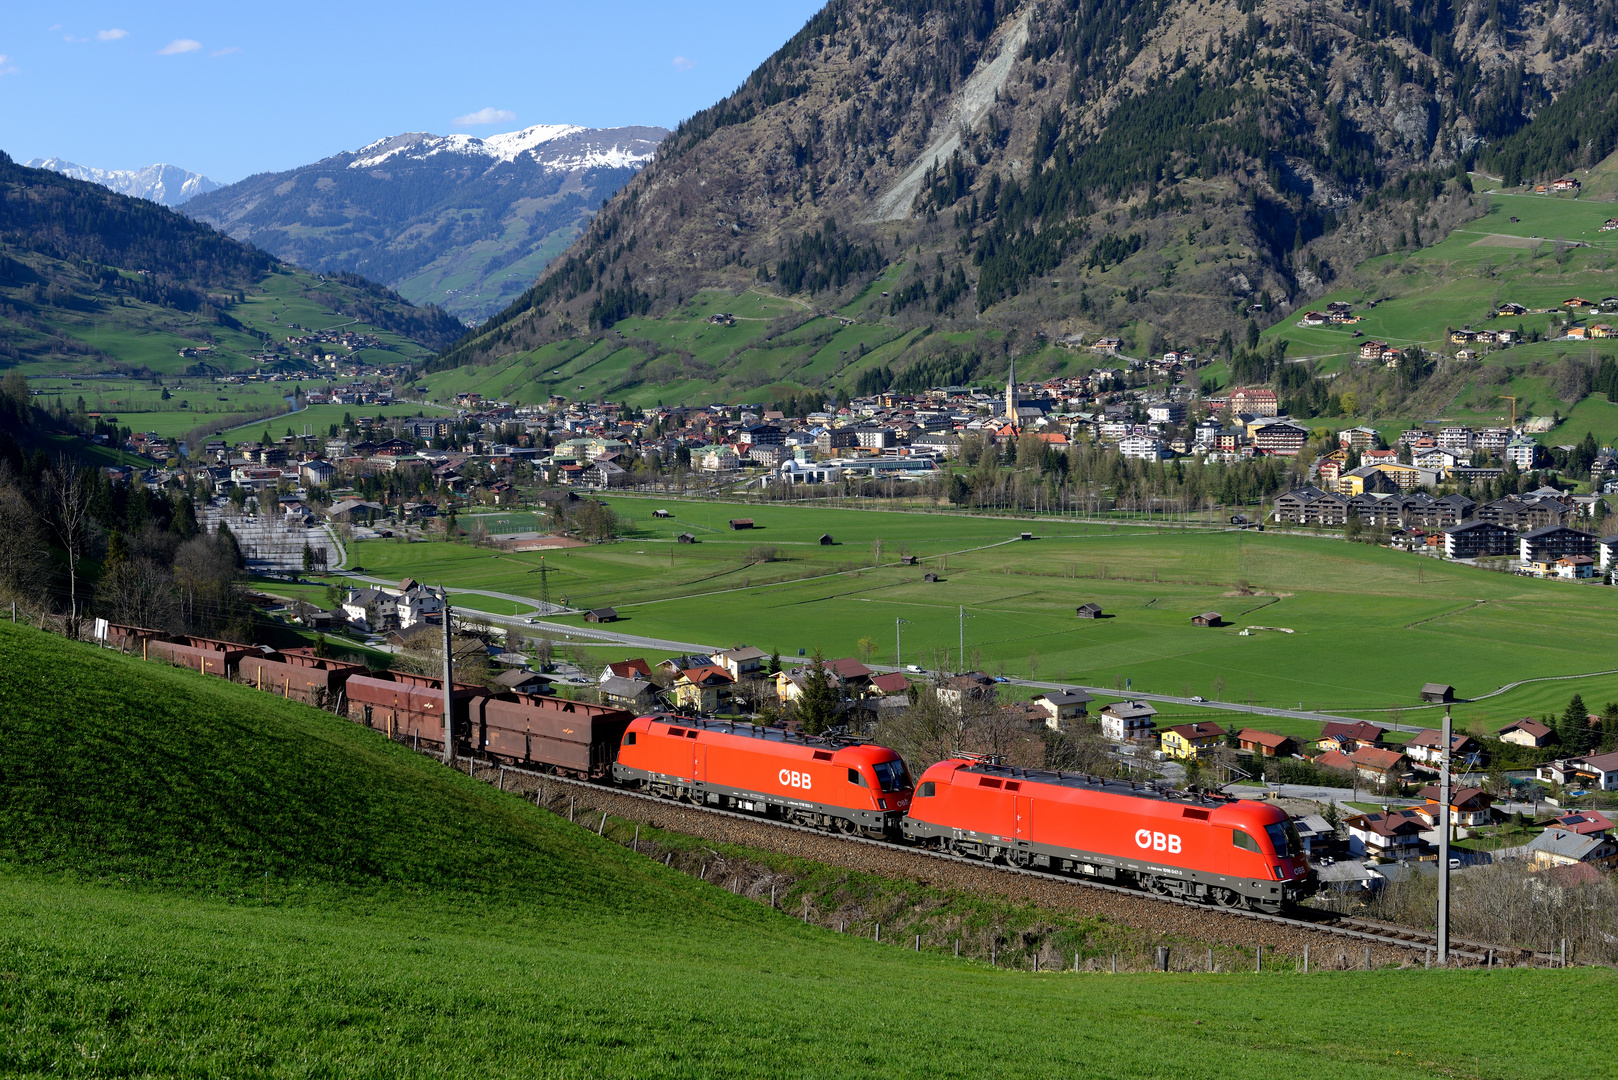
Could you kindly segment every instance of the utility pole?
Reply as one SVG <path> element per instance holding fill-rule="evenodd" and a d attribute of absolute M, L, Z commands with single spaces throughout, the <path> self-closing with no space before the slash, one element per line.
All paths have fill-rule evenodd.
<path fill-rule="evenodd" d="M 440 596 L 442 604 L 444 670 L 443 681 L 444 737 L 443 759 L 447 765 L 453 763 L 455 758 L 455 743 L 453 721 L 453 660 L 451 626 L 451 611 L 446 587 L 440 586 Z"/>
<path fill-rule="evenodd" d="M 1451 813 L 1451 778 L 1452 724 L 1450 708 L 1446 705 L 1441 736 L 1442 742 L 1440 796 L 1440 834 L 1438 866 L 1437 957 L 1440 966 L 1447 966 L 1449 949 L 1449 900 L 1450 868 L 1449 864 Z"/>

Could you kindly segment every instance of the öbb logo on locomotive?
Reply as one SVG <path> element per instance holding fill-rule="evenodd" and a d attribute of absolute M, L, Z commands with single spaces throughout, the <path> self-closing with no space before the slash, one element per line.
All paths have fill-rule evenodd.
<path fill-rule="evenodd" d="M 1143 828 L 1137 831 L 1134 838 L 1137 846 L 1147 850 L 1164 851 L 1177 854 L 1182 852 L 1182 841 L 1180 836 L 1176 834 L 1167 834 Z"/>
<path fill-rule="evenodd" d="M 783 786 L 799 788 L 803 790 L 810 790 L 812 786 L 812 780 L 810 774 L 786 769 L 782 769 L 778 776 L 779 781 Z"/>

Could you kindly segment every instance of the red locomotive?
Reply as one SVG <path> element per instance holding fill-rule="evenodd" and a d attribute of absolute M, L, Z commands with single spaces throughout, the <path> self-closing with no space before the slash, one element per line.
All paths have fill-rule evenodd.
<path fill-rule="evenodd" d="M 902 827 L 905 838 L 950 852 L 1138 886 L 1159 894 L 1274 912 L 1308 892 L 1309 869 L 1294 828 L 1285 812 L 1270 804 L 1160 790 L 1132 782 L 1051 771 L 1017 769 L 963 756 L 940 762 L 925 771 Z"/>
<path fill-rule="evenodd" d="M 779 728 L 668 716 L 648 716 L 635 719 L 625 733 L 612 772 L 615 782 L 667 797 L 765 815 L 808 826 L 876 837 L 893 837 L 912 798 L 912 783 L 902 758 L 891 749 L 867 744 L 845 744 L 791 734 Z"/>

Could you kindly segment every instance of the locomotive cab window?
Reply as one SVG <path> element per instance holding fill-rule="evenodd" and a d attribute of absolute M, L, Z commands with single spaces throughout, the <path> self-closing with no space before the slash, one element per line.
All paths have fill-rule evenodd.
<path fill-rule="evenodd" d="M 1252 836 L 1240 829 L 1234 829 L 1233 834 L 1233 842 L 1235 847 L 1255 853 L 1261 851 L 1258 843 Z"/>
<path fill-rule="evenodd" d="M 858 769 L 852 768 L 848 768 L 848 780 L 851 784 L 855 784 L 866 787 L 870 786 L 863 774 Z"/>
<path fill-rule="evenodd" d="M 935 794 L 935 782 L 931 781 L 925 781 L 915 791 L 916 797 L 933 797 Z"/>
<path fill-rule="evenodd" d="M 1273 823 L 1265 827 L 1274 849 L 1275 854 L 1279 857 L 1285 858 L 1292 852 L 1301 850 L 1301 840 L 1297 836 L 1296 831 L 1290 820 L 1284 823 Z"/>
<path fill-rule="evenodd" d="M 900 758 L 878 763 L 873 766 L 882 792 L 898 792 L 910 787 L 911 783 L 904 763 Z"/>
<path fill-rule="evenodd" d="M 636 745 L 636 740 L 637 732 L 631 731 L 626 733 L 624 741 L 624 745 Z"/>

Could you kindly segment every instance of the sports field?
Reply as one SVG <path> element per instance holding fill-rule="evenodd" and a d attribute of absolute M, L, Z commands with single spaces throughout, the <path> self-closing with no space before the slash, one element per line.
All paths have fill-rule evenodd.
<path fill-rule="evenodd" d="M 229 684 L 0 623 L 0 920 L 0 1071 L 9 1076 L 834 1077 L 1296 1077 L 1305 1080 L 1399 1080 L 1443 1074 L 1490 1078 L 1586 1075 L 1589 1056 L 1580 1041 L 1545 1036 L 1544 1014 L 1575 1030 L 1595 1030 L 1615 980 L 1607 969 L 1137 975 L 1014 972 L 818 928 L 675 871 L 511 795 L 470 780 L 339 718 Z M 1364 996 L 1419 1002 L 1390 1041 L 1382 1012 L 1341 1007 Z"/>
<path fill-rule="evenodd" d="M 963 608 L 967 665 L 1016 676 L 1338 713 L 1399 707 L 1407 724 L 1436 720 L 1436 713 L 1414 711 L 1423 682 L 1450 683 L 1461 697 L 1477 697 L 1513 681 L 1614 670 L 1613 593 L 1604 587 L 1520 578 L 1321 536 L 1195 531 L 831 509 L 614 498 L 611 505 L 637 528 L 629 540 L 547 553 L 552 598 L 580 607 L 614 606 L 622 633 L 721 646 L 744 642 L 792 656 L 819 648 L 828 656 L 853 655 L 862 637 L 877 643 L 876 663 L 895 663 L 896 630 L 903 631 L 903 661 L 932 669 L 959 669 Z M 458 544 L 358 542 L 352 557 L 371 573 L 539 597 L 538 554 L 504 554 Z M 1455 711 L 1459 724 L 1481 719 L 1493 726 L 1565 706 L 1574 691 L 1595 703 L 1618 699 L 1618 675 L 1532 684 Z M 1221 612 L 1227 626 L 1199 629 L 1189 619 L 1209 610 Z M 1073 609 L 1092 600 L 1108 617 L 1081 621 Z M 751 517 L 758 527 L 734 533 L 724 525 L 732 517 Z M 696 545 L 672 542 L 684 530 L 700 535 Z M 902 553 L 920 557 L 916 566 L 896 565 Z M 673 519 L 652 519 L 656 508 L 670 509 Z"/>

